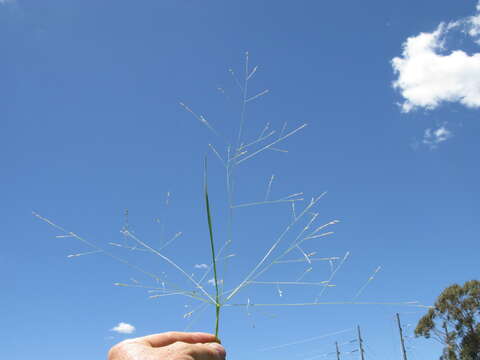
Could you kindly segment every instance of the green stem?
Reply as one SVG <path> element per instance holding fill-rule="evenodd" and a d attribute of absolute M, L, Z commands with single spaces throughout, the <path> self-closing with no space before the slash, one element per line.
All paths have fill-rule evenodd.
<path fill-rule="evenodd" d="M 207 161 L 205 158 L 205 171 L 204 175 L 205 181 L 205 200 L 209 231 L 210 239 L 211 251 L 213 267 L 215 288 L 216 292 L 215 301 L 216 316 L 215 327 L 215 335 L 218 339 L 219 324 L 220 310 L 221 307 L 219 299 L 219 292 L 217 272 L 215 251 L 213 233 L 212 219 L 211 216 L 209 198 L 208 194 L 207 177 Z"/>

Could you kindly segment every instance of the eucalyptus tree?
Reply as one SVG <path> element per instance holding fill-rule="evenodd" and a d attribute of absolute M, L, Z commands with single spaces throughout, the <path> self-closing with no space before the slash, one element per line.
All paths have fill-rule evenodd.
<path fill-rule="evenodd" d="M 480 281 L 476 280 L 469 280 L 462 286 L 455 284 L 448 287 L 439 295 L 434 305 L 419 321 L 415 330 L 415 336 L 435 339 L 444 345 L 443 355 L 439 359 L 446 360 L 480 360 Z"/>

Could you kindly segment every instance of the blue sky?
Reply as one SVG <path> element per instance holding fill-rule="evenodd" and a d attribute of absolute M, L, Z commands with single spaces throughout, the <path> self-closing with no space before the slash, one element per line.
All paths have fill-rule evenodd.
<path fill-rule="evenodd" d="M 276 264 L 255 280 L 266 282 L 331 282 L 325 292 L 320 285 L 250 284 L 237 293 L 230 302 L 249 305 L 222 309 L 221 336 L 231 359 L 286 359 L 331 358 L 337 340 L 346 358 L 357 358 L 354 327 L 360 323 L 370 359 L 400 359 L 394 314 L 400 312 L 408 336 L 425 309 L 403 305 L 332 304 L 295 307 L 259 307 L 259 303 L 350 302 L 401 303 L 415 301 L 429 306 L 444 287 L 478 277 L 479 192 L 478 145 L 480 96 L 479 11 L 476 1 L 275 2 L 271 1 L 140 1 L 4 0 L 0 2 L 0 79 L 2 191 L 3 247 L 0 257 L 2 291 L 1 358 L 101 358 L 116 341 L 155 332 L 189 329 L 212 332 L 214 311 L 210 305 L 202 313 L 197 301 L 183 296 L 158 297 L 139 286 L 161 287 L 148 276 L 101 253 L 72 257 L 93 249 L 33 216 L 32 211 L 180 288 L 193 291 L 192 282 L 163 259 L 143 249 L 132 235 L 159 249 L 174 238 L 161 252 L 197 281 L 209 259 L 209 242 L 203 200 L 203 162 L 206 154 L 217 251 L 228 238 L 233 239 L 220 268 L 226 291 L 234 289 L 250 272 L 293 219 L 290 199 L 295 199 L 295 215 L 299 215 L 313 197 L 328 193 L 293 225 L 268 260 L 287 248 L 313 216 L 317 216 L 308 232 L 336 219 L 341 221 L 327 229 L 335 234 L 307 240 L 282 259 L 304 262 Z M 225 168 L 207 145 L 212 144 L 225 161 L 228 143 L 240 161 L 306 123 L 307 127 L 233 167 L 233 205 L 280 199 L 284 202 L 233 209 L 230 231 Z M 233 70 L 243 89 L 245 51 L 249 51 L 248 74 L 258 67 L 248 82 L 248 99 L 268 89 L 269 93 L 247 102 L 241 139 L 237 142 L 243 95 L 229 69 Z M 436 359 L 440 350 L 436 344 L 408 337 L 409 352 L 413 359 Z M 238 154 L 238 145 L 258 139 L 268 122 L 267 137 Z M 216 134 L 178 103 L 182 102 L 222 135 Z M 206 292 L 214 293 L 208 275 L 202 283 Z M 306 262 L 310 259 L 333 257 L 337 260 Z M 135 251 L 110 244 L 141 247 Z M 117 287 L 113 283 L 127 283 L 136 287 Z M 332 277 L 347 252 L 349 257 Z M 364 285 L 378 267 L 374 280 Z"/>

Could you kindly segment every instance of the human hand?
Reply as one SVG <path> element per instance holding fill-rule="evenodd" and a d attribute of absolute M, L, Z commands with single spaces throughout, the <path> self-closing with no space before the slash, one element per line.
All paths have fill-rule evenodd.
<path fill-rule="evenodd" d="M 171 332 L 167 332 L 123 341 L 111 348 L 108 354 L 108 360 L 224 360 L 226 355 L 224 348 L 219 344 L 219 340 L 213 334 L 201 333 Z"/>

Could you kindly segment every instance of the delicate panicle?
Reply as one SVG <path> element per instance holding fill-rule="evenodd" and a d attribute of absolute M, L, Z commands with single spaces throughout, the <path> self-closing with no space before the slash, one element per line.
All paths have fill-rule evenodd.
<path fill-rule="evenodd" d="M 288 249 L 274 259 L 261 270 L 256 273 L 257 271 L 287 234 L 296 223 L 303 218 L 304 215 L 308 213 L 313 206 L 322 198 L 325 192 L 316 198 L 312 198 L 311 202 L 305 208 L 285 229 L 275 243 L 274 243 L 265 256 L 248 276 L 248 281 L 252 276 L 254 280 L 270 269 L 272 265 L 274 265 L 276 261 L 281 259 L 289 253 L 293 249 L 298 245 L 297 241 L 315 220 L 319 214 L 314 213 L 308 224 L 301 231 L 297 236 Z M 236 292 L 237 292 L 246 284 L 241 284 L 237 287 Z M 229 296 L 233 296 L 232 294 Z"/>
<path fill-rule="evenodd" d="M 170 293 L 160 294 L 149 296 L 150 299 L 153 299 L 163 297 L 175 295 L 185 295 L 185 292 L 172 292 Z"/>
<path fill-rule="evenodd" d="M 303 240 L 313 239 L 323 237 L 330 235 L 331 235 L 335 232 L 328 232 L 324 233 L 316 235 L 305 237 Z"/>
<path fill-rule="evenodd" d="M 161 250 L 165 248 L 178 238 L 184 233 L 181 232 L 177 232 L 172 238 L 163 245 L 160 249 Z"/>
<path fill-rule="evenodd" d="M 115 286 L 124 287 L 137 288 L 146 289 L 148 293 L 161 292 L 162 294 L 150 296 L 150 298 L 162 297 L 172 295 L 180 295 L 197 300 L 204 302 L 210 303 L 210 301 L 200 296 L 194 292 L 190 291 L 175 289 L 170 289 L 163 287 L 160 288 L 156 287 L 137 284 L 114 283 Z"/>
<path fill-rule="evenodd" d="M 203 115 L 200 115 L 196 113 L 190 108 L 187 105 L 182 102 L 178 103 L 188 112 L 190 113 L 198 120 L 203 124 L 211 131 L 216 135 L 220 137 L 222 137 L 221 136 L 212 126 L 205 118 Z"/>
<path fill-rule="evenodd" d="M 250 306 L 255 307 L 289 307 L 312 306 L 337 305 L 390 305 L 403 306 L 423 308 L 430 308 L 432 307 L 410 302 L 369 302 L 347 301 L 336 301 L 324 302 L 314 301 L 316 302 L 292 303 L 251 303 Z M 227 303 L 222 306 L 229 307 L 243 307 L 247 305 L 244 303 Z"/>
<path fill-rule="evenodd" d="M 186 313 L 183 315 L 184 320 L 185 319 L 189 318 L 193 315 L 194 311 L 191 311 Z"/>
<path fill-rule="evenodd" d="M 283 297 L 283 292 L 280 288 L 278 283 L 277 286 L 277 290 L 279 297 Z"/>
<path fill-rule="evenodd" d="M 303 196 L 305 194 L 302 192 L 298 192 L 300 193 L 295 193 L 287 196 L 281 199 L 284 200 L 291 199 L 293 197 Z"/>
<path fill-rule="evenodd" d="M 273 147 L 270 147 L 269 150 L 283 153 L 287 153 L 290 151 L 286 150 Z"/>
<path fill-rule="evenodd" d="M 247 77 L 247 81 L 248 80 L 253 77 L 256 72 L 258 68 L 258 66 L 259 65 L 255 66 Z"/>
<path fill-rule="evenodd" d="M 272 174 L 268 183 L 267 189 L 265 197 L 265 201 L 267 201 L 269 197 L 271 190 L 273 181 L 274 181 L 275 176 L 276 175 Z"/>
<path fill-rule="evenodd" d="M 233 70 L 234 69 L 229 69 L 229 72 L 234 79 L 234 80 L 236 84 L 239 88 L 242 92 L 243 90 L 243 88 L 238 78 Z"/>
<path fill-rule="evenodd" d="M 319 232 L 321 230 L 329 226 L 334 225 L 340 222 L 338 221 L 340 220 L 333 220 L 316 228 L 309 236 L 312 236 Z"/>
<path fill-rule="evenodd" d="M 287 134 L 279 138 L 271 143 L 267 145 L 247 156 L 243 158 L 236 162 L 236 166 L 237 165 L 251 158 L 268 149 L 280 142 L 286 139 L 294 134 L 307 126 L 307 124 L 304 124 L 293 130 Z"/>
<path fill-rule="evenodd" d="M 296 263 L 306 262 L 305 258 L 300 258 L 298 259 L 282 260 L 278 260 L 274 262 L 277 264 Z M 309 256 L 310 262 L 321 261 L 330 261 L 337 260 L 340 258 L 338 257 L 333 257 L 317 258 L 313 258 Z"/>
<path fill-rule="evenodd" d="M 226 166 L 226 162 L 224 160 L 213 145 L 212 144 L 208 144 L 209 147 L 212 151 L 217 157 L 220 161 L 225 168 Z"/>
<path fill-rule="evenodd" d="M 309 212 L 312 207 L 323 197 L 323 194 L 315 198 L 313 198 L 309 205 L 307 205 L 300 215 L 293 221 L 289 224 L 270 248 L 265 255 L 241 283 L 228 295 L 226 300 L 230 300 L 234 296 L 251 280 L 257 278 L 266 271 L 272 266 L 275 260 L 278 260 L 278 258 L 275 259 L 262 270 L 257 273 L 259 269 L 265 262 L 270 256 L 287 234 L 296 222 L 300 220 L 305 214 Z M 280 258 L 284 256 L 287 253 L 284 253 Z"/>
<path fill-rule="evenodd" d="M 331 274 L 328 280 L 330 282 L 333 280 L 338 271 L 342 268 L 344 264 L 350 256 L 350 252 L 348 251 L 347 251 L 344 256 L 341 262 L 340 263 L 337 267 Z M 326 288 L 323 288 L 321 292 L 318 295 L 315 301 L 316 302 L 317 302 L 319 298 L 323 295 L 326 290 Z"/>
<path fill-rule="evenodd" d="M 232 206 L 232 208 L 238 208 L 254 206 L 259 205 L 273 204 L 282 203 L 286 203 L 302 201 L 305 199 L 301 198 L 298 198 L 300 199 L 283 199 L 267 201 L 262 201 L 247 203 L 235 205 Z"/>
<path fill-rule="evenodd" d="M 134 235 L 130 233 L 128 233 L 129 237 L 136 241 L 142 246 L 149 250 L 154 254 L 160 257 L 175 268 L 176 269 L 195 285 L 207 298 L 213 302 L 215 302 L 215 301 L 205 289 L 196 281 L 182 268 L 169 258 L 153 248 L 144 242 Z"/>
<path fill-rule="evenodd" d="M 254 100 L 269 93 L 269 91 L 271 90 L 267 89 L 263 91 L 245 100 L 247 102 L 249 102 Z"/>
<path fill-rule="evenodd" d="M 354 297 L 354 299 L 358 298 L 364 291 L 367 287 L 375 278 L 377 274 L 381 269 L 383 267 L 379 266 L 374 270 L 374 271 L 370 277 L 368 279 L 365 284 L 363 284 Z"/>
<path fill-rule="evenodd" d="M 242 143 L 243 134 L 244 130 L 246 110 L 248 91 L 248 85 L 249 63 L 249 56 L 247 51 L 245 57 L 244 84 L 242 90 L 242 101 L 241 106 L 240 121 L 238 133 L 237 137 L 236 148 L 239 149 Z"/>
<path fill-rule="evenodd" d="M 313 270 L 313 267 L 310 267 L 306 269 L 296 280 L 298 283 L 301 280 L 309 273 Z"/>
<path fill-rule="evenodd" d="M 131 228 L 127 208 L 121 233 L 125 242 L 107 242 L 116 249 L 111 252 L 35 213 L 33 215 L 62 233 L 55 238 L 75 238 L 86 246 L 88 251 L 71 254 L 68 259 L 96 253 L 105 255 L 153 279 L 153 287 L 132 278 L 129 284 L 117 282 L 116 286 L 142 289 L 147 292 L 150 299 L 172 296 L 182 296 L 201 303 L 196 309 L 186 304 L 184 319 L 197 318 L 207 308 L 213 306 L 215 310 L 215 335 L 218 335 L 220 311 L 222 307 L 245 307 L 248 317 L 254 307 L 277 306 L 289 307 L 331 305 L 363 305 L 384 304 L 424 307 L 416 302 L 393 302 L 389 303 L 348 301 L 338 302 L 320 302 L 319 299 L 329 287 L 335 287 L 333 280 L 350 256 L 349 251 L 341 258 L 307 248 L 321 244 L 321 240 L 313 241 L 333 234 L 329 227 L 340 222 L 336 219 L 320 225 L 317 206 L 326 192 L 308 200 L 303 192 L 287 192 L 287 196 L 279 197 L 276 189 L 273 193 L 274 173 L 268 180 L 265 194 L 261 188 L 258 201 L 246 201 L 238 196 L 237 183 L 238 165 L 254 158 L 266 151 L 288 153 L 284 147 L 285 141 L 307 126 L 303 124 L 288 131 L 286 120 L 278 130 L 267 121 L 257 138 L 258 130 L 254 125 L 255 134 L 251 135 L 247 116 L 251 102 L 268 94 L 270 90 L 249 92 L 250 83 L 258 73 L 259 66 L 249 67 L 249 53 L 245 52 L 244 69 L 237 75 L 232 69 L 228 70 L 240 92 L 239 98 L 240 114 L 238 126 L 231 142 L 227 141 L 212 125 L 204 115 L 195 112 L 184 103 L 180 102 L 181 107 L 223 141 L 222 147 L 209 143 L 208 148 L 221 163 L 225 171 L 226 201 L 226 223 L 225 238 L 221 240 L 222 246 L 217 250 L 217 245 L 214 241 L 223 232 L 214 232 L 207 182 L 207 164 L 205 159 L 204 192 L 206 218 L 210 243 L 211 262 L 201 263 L 199 258 L 186 269 L 162 252 L 169 246 L 169 250 L 181 241 L 183 247 L 190 247 L 183 239 L 181 231 L 167 233 L 165 229 L 168 219 L 167 212 L 155 220 L 162 228 L 161 239 L 163 246 L 152 246 L 139 238 Z M 286 203 L 287 220 L 251 268 L 242 276 L 241 281 L 227 290 L 224 289 L 225 275 L 232 258 L 236 257 L 231 248 L 235 240 L 233 215 L 238 211 L 248 211 L 250 207 Z M 281 287 L 290 289 L 288 296 L 303 285 L 317 289 L 318 294 L 314 302 L 266 303 L 255 303 L 246 295 L 246 303 L 232 303 L 233 298 L 246 288 L 255 286 L 272 286 L 269 291 L 283 300 L 288 297 Z M 147 255 L 154 255 L 162 259 L 164 264 L 177 272 L 190 290 L 177 286 L 164 271 L 159 276 L 143 269 L 117 256 L 116 251 L 130 254 L 140 252 Z M 291 264 L 296 273 L 285 272 L 289 276 L 281 279 L 277 276 L 268 278 L 271 268 L 278 269 L 283 264 Z M 326 268 L 326 280 L 318 281 L 316 262 L 327 262 L 330 266 L 330 274 Z M 342 331 L 265 349 L 276 349 L 350 331 Z M 380 265 L 357 292 L 354 299 L 358 298 L 380 270 Z M 166 192 L 164 207 L 170 207 L 171 193 Z M 223 87 L 216 88 L 229 99 Z M 240 269 L 234 267 L 235 273 Z M 323 268 L 329 266 L 324 263 Z"/>
<path fill-rule="evenodd" d="M 71 258 L 78 257 L 86 255 L 94 254 L 103 252 L 101 251 L 103 250 L 95 250 L 93 251 L 92 251 L 80 253 L 68 255 L 67 258 Z"/>
<path fill-rule="evenodd" d="M 154 280 L 158 280 L 159 278 L 158 276 L 147 271 L 146 271 L 138 266 L 130 263 L 130 262 L 111 253 L 103 249 L 97 245 L 72 232 L 70 232 L 46 218 L 41 216 L 37 213 L 33 211 L 33 215 L 39 219 L 45 222 L 54 228 L 63 232 L 66 234 L 70 235 L 86 245 L 91 248 L 100 252 L 109 257 L 130 267 L 131 268 L 136 270 L 154 279 Z"/>
<path fill-rule="evenodd" d="M 248 283 L 252 284 L 263 285 L 290 285 L 311 286 L 335 286 L 330 284 L 329 285 L 328 281 L 313 282 L 290 281 L 251 281 Z"/>
<path fill-rule="evenodd" d="M 242 152 L 238 152 L 237 154 L 230 158 L 230 161 L 232 161 L 248 153 L 248 151 L 240 151 Z"/>
<path fill-rule="evenodd" d="M 259 139 L 261 139 L 265 133 L 269 128 L 270 127 L 270 123 L 268 122 L 267 122 L 260 135 L 258 138 Z"/>
<path fill-rule="evenodd" d="M 112 246 L 119 247 L 134 251 L 147 252 L 149 251 L 147 249 L 139 248 L 135 246 L 130 246 L 117 243 L 111 242 L 107 243 Z M 120 232 L 123 234 L 123 231 Z"/>
<path fill-rule="evenodd" d="M 299 245 L 296 246 L 297 248 L 301 253 L 309 264 L 311 264 L 312 263 L 309 256 L 307 255 Z"/>
<path fill-rule="evenodd" d="M 277 131 L 273 130 L 268 133 L 269 134 L 263 135 L 257 139 L 249 143 L 245 144 L 242 143 L 238 150 L 239 151 L 244 149 L 248 147 L 250 147 L 267 139 L 276 133 L 276 132 Z"/>
<path fill-rule="evenodd" d="M 287 121 L 285 121 L 283 125 L 279 134 L 279 138 L 281 138 L 283 135 L 286 129 L 287 125 Z"/>

